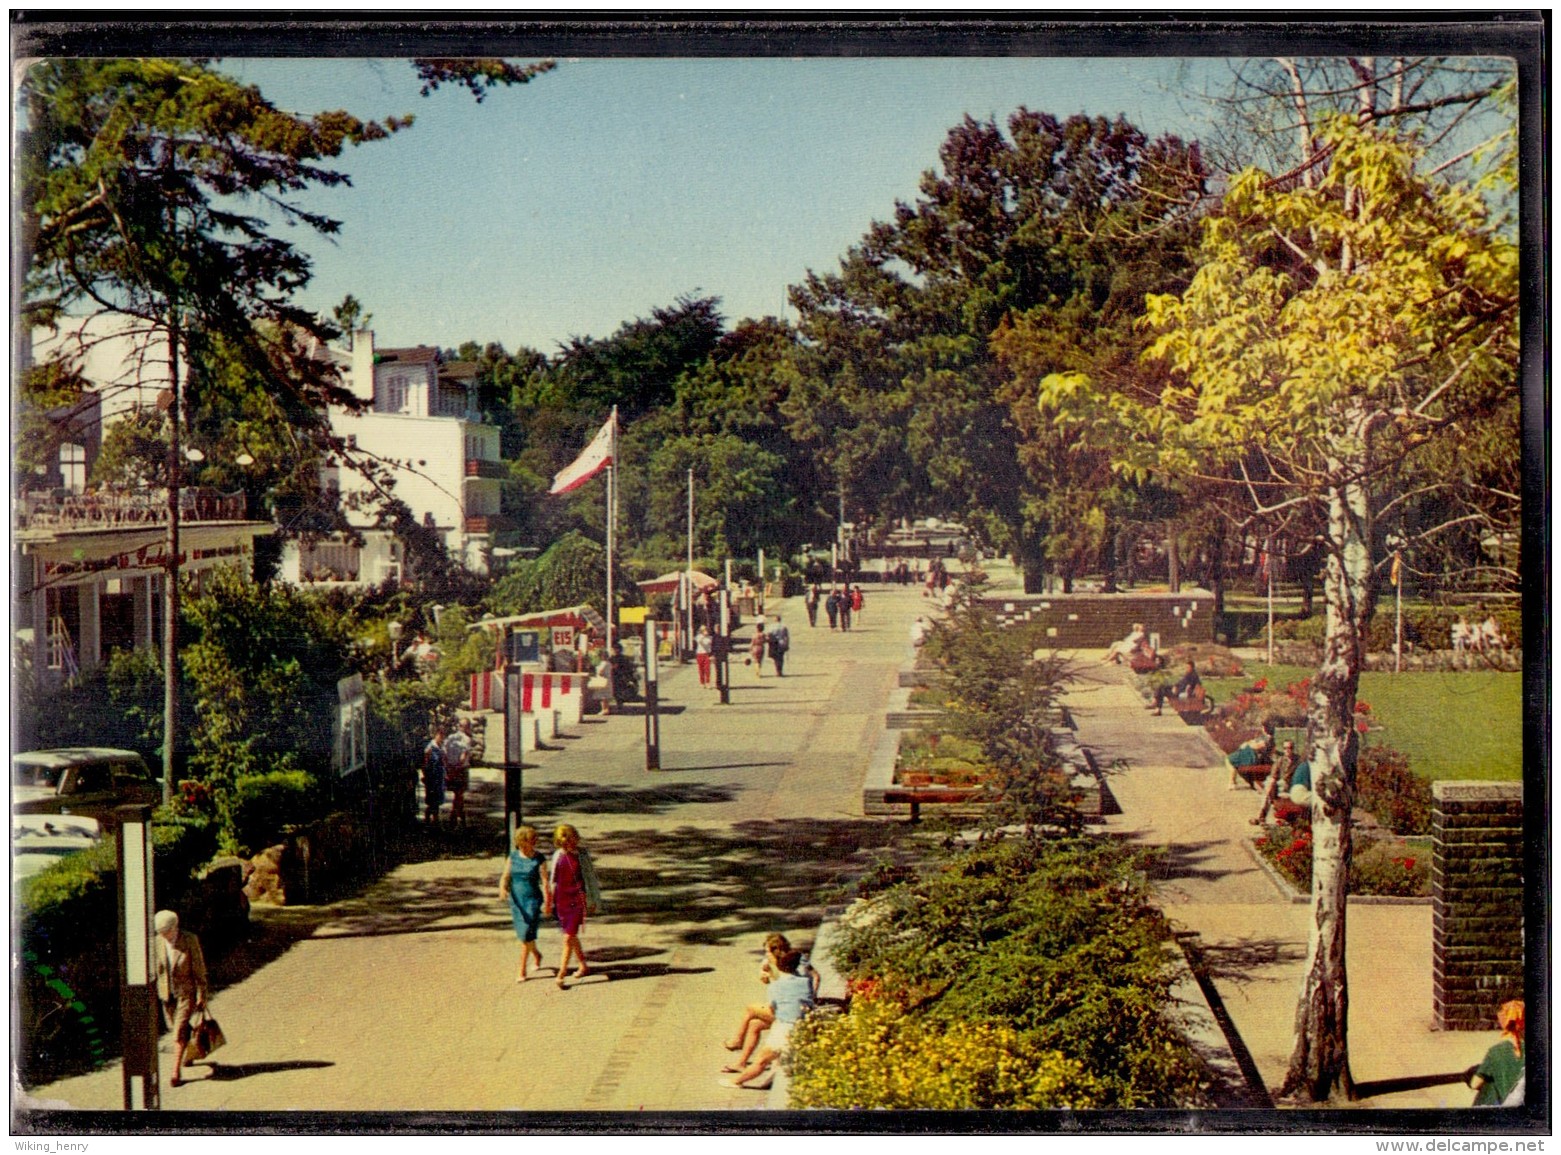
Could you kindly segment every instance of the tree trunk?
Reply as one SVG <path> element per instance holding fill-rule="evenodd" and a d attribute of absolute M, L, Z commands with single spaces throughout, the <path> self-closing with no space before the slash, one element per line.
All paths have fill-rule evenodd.
<path fill-rule="evenodd" d="M 1181 569 L 1177 536 L 1173 527 L 1168 527 L 1165 542 L 1168 570 L 1168 583 L 1169 593 L 1180 593 Z"/>
<path fill-rule="evenodd" d="M 1116 540 L 1114 535 L 1108 532 L 1105 537 L 1102 549 L 1103 592 L 1112 593 L 1117 592 L 1117 585 Z"/>
<path fill-rule="evenodd" d="M 1352 810 L 1359 739 L 1354 728 L 1354 709 L 1363 654 L 1364 627 L 1372 607 L 1371 514 L 1367 492 L 1359 483 L 1346 481 L 1329 488 L 1328 552 L 1324 577 L 1326 624 L 1323 659 L 1312 681 L 1309 712 L 1310 763 L 1312 772 L 1311 824 L 1313 847 L 1312 914 L 1306 968 L 1295 1015 L 1295 1044 L 1281 1094 L 1296 1094 L 1311 1102 L 1355 1098 L 1348 1058 L 1348 985 L 1346 969 L 1347 892 L 1352 853 Z M 1334 477 L 1361 477 L 1366 470 L 1336 467 Z"/>

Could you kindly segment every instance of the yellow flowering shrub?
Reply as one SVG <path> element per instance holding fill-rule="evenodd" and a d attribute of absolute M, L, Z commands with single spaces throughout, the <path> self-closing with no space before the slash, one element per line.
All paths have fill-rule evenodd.
<path fill-rule="evenodd" d="M 855 998 L 848 1014 L 808 1019 L 795 1033 L 790 1105 L 795 1108 L 972 1110 L 1088 1108 L 1103 1105 L 1102 1089 L 1081 1064 L 1040 1046 L 1011 1028 L 991 1023 L 934 1023 L 907 1013 L 894 1000 Z"/>

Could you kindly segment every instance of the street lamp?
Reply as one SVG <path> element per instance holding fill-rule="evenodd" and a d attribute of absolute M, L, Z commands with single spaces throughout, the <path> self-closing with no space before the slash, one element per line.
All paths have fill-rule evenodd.
<path fill-rule="evenodd" d="M 390 643 L 391 657 L 390 668 L 392 672 L 397 668 L 400 658 L 399 642 L 403 633 L 403 625 L 398 621 L 393 620 L 388 622 L 386 628 Z"/>

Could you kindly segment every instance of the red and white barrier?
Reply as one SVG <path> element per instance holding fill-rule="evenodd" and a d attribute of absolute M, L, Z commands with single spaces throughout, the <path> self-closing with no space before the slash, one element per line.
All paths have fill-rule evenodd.
<path fill-rule="evenodd" d="M 504 686 L 502 669 L 470 674 L 470 710 L 475 711 L 490 711 L 500 709 L 503 701 Z"/>
<path fill-rule="evenodd" d="M 545 717 L 551 714 L 553 719 L 553 736 L 558 737 L 560 723 L 566 718 L 574 725 L 580 724 L 584 715 L 584 700 L 588 675 L 580 673 L 537 672 L 520 674 L 522 712 Z"/>

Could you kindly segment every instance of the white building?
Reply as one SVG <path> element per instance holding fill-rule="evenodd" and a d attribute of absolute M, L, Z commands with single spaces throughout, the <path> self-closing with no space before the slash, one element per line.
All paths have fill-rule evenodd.
<path fill-rule="evenodd" d="M 167 557 L 167 490 L 94 489 L 87 482 L 101 447 L 104 428 L 138 410 L 154 406 L 169 383 L 165 341 L 126 318 L 100 317 L 20 336 L 19 369 L 61 353 L 75 361 L 89 387 L 79 404 L 49 414 L 64 437 L 57 456 L 32 475 L 15 478 L 18 493 L 11 511 L 12 633 L 29 648 L 32 667 L 45 686 L 100 667 L 112 649 L 161 648 Z M 246 518 L 244 496 L 191 487 L 182 492 L 179 572 L 200 584 L 203 574 L 221 567 L 253 572 L 254 540 L 273 531 L 270 523 Z"/>
<path fill-rule="evenodd" d="M 499 527 L 500 490 L 508 471 L 500 459 L 499 428 L 482 423 L 477 400 L 475 363 L 444 361 L 434 347 L 376 348 L 373 331 L 355 332 L 351 351 L 324 350 L 341 370 L 344 385 L 367 405 L 360 413 L 333 406 L 329 413 L 332 431 L 360 453 L 375 457 L 392 468 L 395 497 L 407 504 L 417 521 L 439 532 L 449 553 L 476 573 L 488 573 L 493 531 Z M 376 529 L 370 482 L 352 468 L 339 466 L 323 470 L 322 485 L 339 491 L 347 505 L 347 518 L 364 539 L 361 547 L 341 540 L 289 545 L 282 556 L 282 577 L 293 582 L 341 581 L 373 584 L 402 576 L 402 545 L 388 531 Z M 363 509 L 352 509 L 354 495 L 369 499 Z"/>

